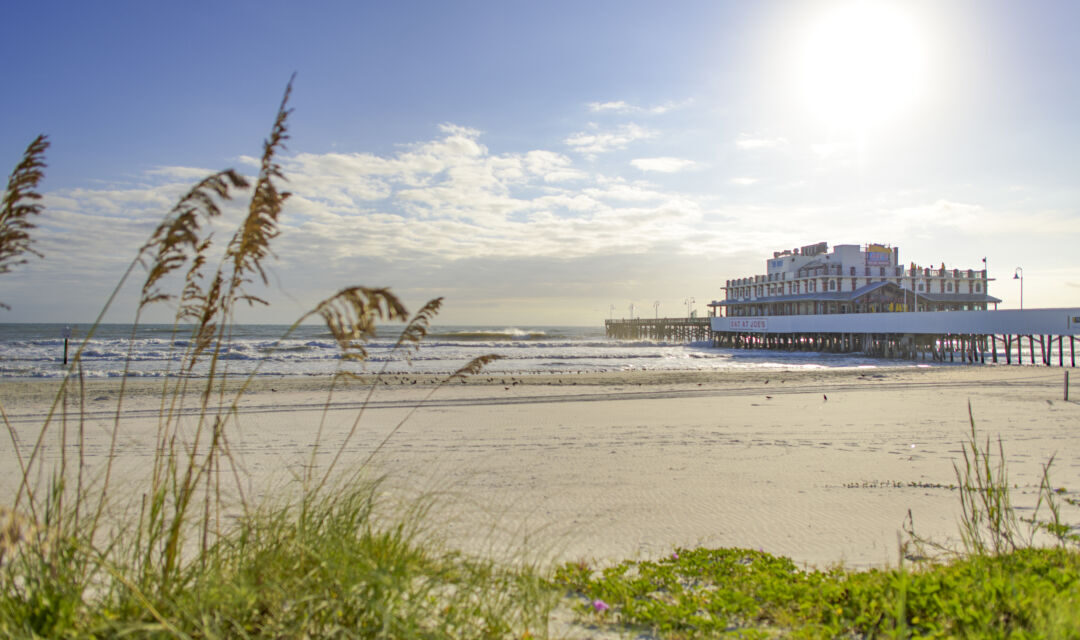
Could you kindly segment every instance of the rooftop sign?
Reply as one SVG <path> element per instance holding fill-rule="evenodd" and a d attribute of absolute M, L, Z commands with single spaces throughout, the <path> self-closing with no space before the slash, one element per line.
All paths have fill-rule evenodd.
<path fill-rule="evenodd" d="M 866 264 L 869 266 L 890 266 L 892 263 L 892 249 L 881 245 L 873 244 L 867 246 L 866 253 Z"/>

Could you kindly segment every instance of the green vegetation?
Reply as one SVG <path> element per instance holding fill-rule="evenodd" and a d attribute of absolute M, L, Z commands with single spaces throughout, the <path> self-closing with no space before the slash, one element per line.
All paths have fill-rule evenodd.
<path fill-rule="evenodd" d="M 577 609 L 598 623 L 653 630 L 668 638 L 730 637 L 794 637 L 817 638 L 852 637 L 1015 637 L 1080 638 L 1080 539 L 1062 517 L 1063 504 L 1078 506 L 1063 488 L 1053 488 L 1049 478 L 1052 459 L 1043 466 L 1040 495 L 1030 518 L 1020 518 L 1011 502 L 1002 441 L 995 461 L 988 439 L 981 444 L 969 406 L 970 439 L 963 447 L 963 466 L 955 465 L 961 508 L 961 549 L 950 549 L 918 535 L 909 523 L 902 556 L 928 559 L 913 566 L 857 571 L 835 568 L 827 571 L 800 569 L 791 560 L 756 551 L 736 549 L 680 549 L 661 562 L 628 562 L 596 572 L 583 564 L 568 564 L 556 570 L 555 581 L 583 598 Z M 1053 546 L 1035 546 L 1040 535 Z M 1038 517 L 1044 505 L 1051 515 L 1045 520 Z"/>
<path fill-rule="evenodd" d="M 340 456 L 356 433 L 356 425 L 340 442 L 324 443 L 320 424 L 316 448 L 335 447 L 331 463 L 317 471 L 313 460 L 291 494 L 257 506 L 246 494 L 230 446 L 246 381 L 233 380 L 223 359 L 237 306 L 264 304 L 248 287 L 266 279 L 264 267 L 287 194 L 275 155 L 286 141 L 287 91 L 263 150 L 260 172 L 253 182 L 229 169 L 196 184 L 173 208 L 133 259 L 125 280 L 141 265 L 147 268 L 134 325 L 149 306 L 170 303 L 176 310 L 175 331 L 186 336 L 177 371 L 162 381 L 156 451 L 145 485 L 135 491 L 116 488 L 111 463 L 99 474 L 88 473 L 82 453 L 86 411 L 79 348 L 27 456 L 20 435 L 0 409 L 23 476 L 10 508 L 0 508 L 0 637 L 365 638 L 547 638 L 553 609 L 568 597 L 578 603 L 579 624 L 632 633 L 643 630 L 664 637 L 1077 637 L 1080 633 L 1080 541 L 1061 510 L 1077 504 L 1050 482 L 1051 459 L 1045 466 L 1038 505 L 1030 518 L 1018 518 L 1010 500 L 1001 442 L 994 462 L 988 441 L 980 446 L 974 427 L 957 471 L 963 549 L 947 550 L 909 530 L 909 547 L 938 559 L 911 567 L 867 571 L 799 569 L 791 560 L 744 549 L 679 549 L 665 560 L 624 563 L 600 570 L 573 563 L 548 572 L 464 556 L 441 545 L 422 498 L 406 510 L 380 502 L 380 481 L 371 476 L 370 457 L 350 476 L 338 472 Z M 355 286 L 340 290 L 297 321 L 321 318 L 341 348 L 343 366 L 329 381 L 328 407 L 335 389 L 353 381 L 377 322 L 403 322 L 399 350 L 418 347 L 442 302 L 435 298 L 412 316 L 389 290 Z M 0 274 L 35 254 L 30 238 L 47 143 L 41 136 L 32 143 L 9 181 L 0 215 Z M 222 205 L 239 192 L 251 196 L 236 234 L 216 253 L 207 226 L 222 215 Z M 111 461 L 121 434 L 122 386 L 112 426 Z M 475 374 L 491 357 L 472 361 L 448 379 Z M 396 427 L 372 448 L 375 453 L 398 431 Z M 45 458 L 46 449 L 62 452 L 58 462 Z"/>
<path fill-rule="evenodd" d="M 792 561 L 756 551 L 736 549 L 679 549 L 668 559 L 655 562 L 628 562 L 598 572 L 578 564 L 565 565 L 556 572 L 555 581 L 585 597 L 578 611 L 598 623 L 653 630 L 668 638 L 743 637 L 1007 637 L 1029 634 L 1033 637 L 1073 637 L 1080 632 L 1080 554 L 1062 549 L 1025 549 L 1002 555 L 977 555 L 927 567 L 861 571 L 799 569 Z"/>

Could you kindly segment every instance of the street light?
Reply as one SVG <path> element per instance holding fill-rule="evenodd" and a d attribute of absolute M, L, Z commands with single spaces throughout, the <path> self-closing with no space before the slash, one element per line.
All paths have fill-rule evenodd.
<path fill-rule="evenodd" d="M 658 311 L 660 307 L 661 303 L 658 300 L 653 303 L 655 314 L 655 319 L 658 319 Z"/>
<path fill-rule="evenodd" d="M 689 297 L 684 301 L 687 306 L 688 311 L 687 312 L 687 317 L 690 318 L 691 314 L 692 305 L 696 302 L 695 298 Z"/>
<path fill-rule="evenodd" d="M 1022 267 L 1017 267 L 1014 272 L 1014 280 L 1020 280 L 1020 309 L 1023 310 L 1023 271 Z"/>
<path fill-rule="evenodd" d="M 630 315 L 630 320 L 634 319 L 635 304 L 634 303 L 630 303 L 629 307 Z"/>

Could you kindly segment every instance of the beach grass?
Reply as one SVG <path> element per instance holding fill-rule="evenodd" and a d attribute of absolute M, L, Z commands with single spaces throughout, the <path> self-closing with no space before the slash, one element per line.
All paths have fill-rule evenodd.
<path fill-rule="evenodd" d="M 135 323 L 150 305 L 173 305 L 176 331 L 189 338 L 177 366 L 161 383 L 155 452 L 144 487 L 118 487 L 110 462 L 100 474 L 89 474 L 81 449 L 87 414 L 80 356 L 77 348 L 43 425 L 28 443 L 3 414 L 23 479 L 11 505 L 0 511 L 0 636 L 18 638 L 74 637 L 120 638 L 518 638 L 553 637 L 553 612 L 571 602 L 578 618 L 562 628 L 571 636 L 588 637 L 595 631 L 673 637 L 1074 637 L 1080 627 L 1080 556 L 1066 508 L 1074 507 L 1050 481 L 1051 460 L 1044 468 L 1039 503 L 1051 515 L 1019 518 L 1011 501 L 1001 442 L 997 461 L 973 429 L 961 464 L 956 467 L 964 548 L 951 552 L 910 532 L 903 551 L 938 552 L 925 562 L 869 571 L 800 568 L 788 559 L 743 549 L 677 549 L 661 560 L 635 560 L 601 568 L 581 562 L 550 568 L 525 562 L 525 552 L 514 564 L 465 555 L 444 544 L 430 509 L 446 497 L 422 496 L 405 505 L 386 503 L 371 461 L 409 416 L 385 434 L 362 464 L 342 473 L 340 456 L 356 435 L 362 409 L 342 440 L 327 443 L 319 423 L 310 463 L 289 489 L 261 502 L 247 494 L 231 446 L 241 400 L 252 377 L 230 376 L 224 354 L 237 307 L 264 304 L 251 285 L 266 281 L 265 265 L 287 193 L 280 188 L 285 179 L 275 159 L 287 138 L 288 89 L 264 146 L 259 173 L 253 181 L 230 169 L 197 183 L 166 216 L 133 260 L 124 279 L 145 267 Z M 378 371 L 357 378 L 377 323 L 402 323 L 397 349 L 418 349 L 442 301 L 436 298 L 411 315 L 389 289 L 351 286 L 329 297 L 296 321 L 321 320 L 340 347 L 342 368 L 327 379 L 327 408 L 343 384 L 377 384 Z M 36 255 L 30 238 L 47 143 L 41 136 L 32 143 L 8 183 L 0 221 L 0 274 Z M 238 231 L 217 254 L 206 228 L 238 192 L 251 195 Z M 108 460 L 115 459 L 125 398 L 123 376 L 116 401 Z M 482 356 L 459 369 L 448 381 L 476 374 L 491 358 Z M 329 450 L 330 464 L 316 466 L 316 453 Z M 51 447 L 61 451 L 58 461 L 43 454 Z"/>
<path fill-rule="evenodd" d="M 510 568 L 445 549 L 426 523 L 423 497 L 405 509 L 378 500 L 380 482 L 369 463 L 402 424 L 390 430 L 363 462 L 343 476 L 338 463 L 356 433 L 363 409 L 341 441 L 325 443 L 320 422 L 309 464 L 285 499 L 256 505 L 246 491 L 230 442 L 238 420 L 236 408 L 257 371 L 238 378 L 229 373 L 226 354 L 237 307 L 266 304 L 251 287 L 268 282 L 265 269 L 287 192 L 277 157 L 286 140 L 291 80 L 263 147 L 258 175 L 251 181 L 230 168 L 208 176 L 183 196 L 144 243 L 74 355 L 48 412 L 25 456 L 22 433 L 3 415 L 23 479 L 3 517 L 0 556 L 0 637 L 323 637 L 444 638 L 542 635 L 555 590 L 526 562 Z M 119 487 L 112 467 L 121 434 L 126 375 L 121 377 L 104 472 L 89 474 L 82 449 L 87 412 L 81 366 L 82 351 L 118 292 L 141 265 L 145 270 L 133 328 L 150 306 L 170 305 L 175 311 L 174 344 L 186 345 L 161 385 L 154 453 L 144 486 Z M 327 379 L 327 408 L 336 389 L 356 382 L 378 323 L 403 323 L 396 350 L 417 349 L 442 303 L 437 297 L 412 315 L 389 289 L 350 285 L 322 301 L 290 327 L 320 319 L 339 346 L 341 367 Z M 0 274 L 36 255 L 32 245 L 33 216 L 41 215 L 37 188 L 43 176 L 45 137 L 33 141 L 8 183 L 0 223 Z M 209 226 L 238 193 L 249 194 L 246 213 L 234 235 L 216 252 Z M 442 381 L 450 382 L 479 372 L 494 356 L 479 356 Z M 329 465 L 314 464 L 323 449 L 332 453 Z M 58 464 L 44 453 L 55 446 L 61 453 Z"/>

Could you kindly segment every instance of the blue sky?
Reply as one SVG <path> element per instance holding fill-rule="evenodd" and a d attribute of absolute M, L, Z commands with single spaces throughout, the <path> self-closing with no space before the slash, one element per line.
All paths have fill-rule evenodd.
<path fill-rule="evenodd" d="M 203 174 L 230 166 L 250 174 L 289 76 L 296 74 L 288 151 L 282 157 L 292 192 L 265 295 L 274 305 L 242 320 L 288 323 L 321 298 L 348 284 L 390 285 L 414 307 L 436 294 L 446 296 L 441 322 L 508 325 L 589 324 L 635 313 L 682 315 L 691 296 L 697 309 L 722 295 L 724 279 L 761 273 L 772 251 L 806 244 L 887 242 L 899 247 L 901 261 L 977 269 L 986 255 L 1003 308 L 1020 306 L 1014 267 L 1024 267 L 1024 306 L 1080 306 L 1080 75 L 1075 70 L 1080 4 L 1072 2 L 810 0 L 798 2 L 214 2 L 35 2 L 8 8 L 2 49 L 7 90 L 0 104 L 0 160 L 12 168 L 33 136 L 46 132 L 51 141 L 36 247 L 45 254 L 0 281 L 3 321 L 85 322 L 94 316 L 138 247 L 179 195 Z M 108 319 L 129 320 L 132 296 L 125 296 Z"/>

